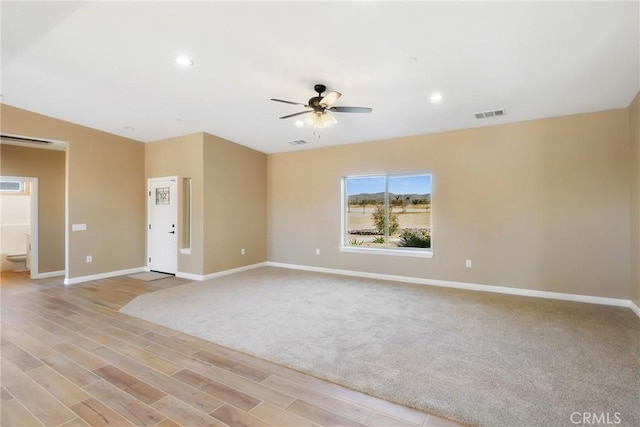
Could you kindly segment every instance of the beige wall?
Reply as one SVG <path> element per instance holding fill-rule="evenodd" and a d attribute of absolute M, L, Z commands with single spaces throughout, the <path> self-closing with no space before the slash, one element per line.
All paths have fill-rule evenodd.
<path fill-rule="evenodd" d="M 2 132 L 65 141 L 67 145 L 68 216 L 70 223 L 87 223 L 87 231 L 69 233 L 69 253 L 67 277 L 73 278 L 145 266 L 144 257 L 145 216 L 144 145 L 135 141 L 3 104 L 1 108 Z M 93 263 L 86 263 L 86 255 L 93 255 Z"/>
<path fill-rule="evenodd" d="M 209 134 L 204 133 L 204 205 L 205 211 L 204 240 L 204 269 L 207 274 L 267 261 L 267 189 L 266 185 L 267 165 L 267 155 Z M 242 247 L 246 252 L 245 256 L 240 253 Z"/>
<path fill-rule="evenodd" d="M 640 93 L 638 93 L 629 108 L 629 137 L 631 149 L 631 167 L 632 171 L 631 178 L 631 271 L 632 299 L 639 308 L 640 306 Z"/>
<path fill-rule="evenodd" d="M 630 235 L 628 113 L 626 108 L 601 112 L 466 130 L 270 155 L 268 166 L 268 235 L 269 261 L 387 274 L 626 299 L 630 296 Z M 340 238 L 341 176 L 405 172 L 431 172 L 433 176 L 433 259 L 411 258 L 339 252 Z M 473 268 L 465 268 L 465 259 L 473 259 Z M 315 256 L 315 248 L 321 248 L 321 255 Z"/>
<path fill-rule="evenodd" d="M 178 254 L 178 272 L 200 275 L 204 274 L 203 265 L 204 251 L 203 246 L 204 214 L 203 185 L 203 132 L 190 135 L 168 139 L 152 143 L 145 144 L 145 174 L 147 179 L 161 177 L 178 176 L 178 206 L 183 207 L 183 193 L 181 183 L 183 178 L 192 178 L 192 212 L 191 221 L 192 231 L 191 254 Z M 179 208 L 178 242 L 180 242 L 185 231 L 183 225 L 183 218 L 184 212 Z"/>
<path fill-rule="evenodd" d="M 0 174 L 7 176 L 38 177 L 38 205 L 39 209 L 38 222 L 38 273 L 61 271 L 65 269 L 65 155 L 65 151 L 59 151 L 24 147 L 1 144 L 0 149 Z"/>
<path fill-rule="evenodd" d="M 178 272 L 199 275 L 204 275 L 266 261 L 266 171 L 267 155 L 206 133 L 199 133 L 146 144 L 146 178 L 170 176 L 178 176 L 180 182 L 185 177 L 192 177 L 192 237 L 191 254 L 178 254 Z M 182 219 L 183 212 L 179 208 L 179 242 L 183 232 Z M 179 207 L 183 204 L 182 188 L 179 181 Z M 241 247 L 246 250 L 245 256 L 240 254 Z"/>
<path fill-rule="evenodd" d="M 69 278 L 145 266 L 146 178 L 161 176 L 193 177 L 194 203 L 192 255 L 179 255 L 179 271 L 196 274 L 207 274 L 267 260 L 323 267 L 618 298 L 632 298 L 640 305 L 640 276 L 638 253 L 640 244 L 639 101 L 637 96 L 630 108 L 475 129 L 271 155 L 266 155 L 204 133 L 145 144 L 5 105 L 1 106 L 2 132 L 66 141 L 70 223 L 87 223 L 87 232 L 69 232 Z M 430 171 L 433 175 L 434 259 L 428 259 L 340 253 L 340 177 L 347 175 Z M 50 265 L 41 255 L 41 272 L 59 270 L 59 260 Z M 473 269 L 464 268 L 464 259 L 473 259 Z M 6 169 L 3 148 L 3 174 L 17 174 Z M 85 263 L 86 255 L 93 255 L 94 263 Z"/>

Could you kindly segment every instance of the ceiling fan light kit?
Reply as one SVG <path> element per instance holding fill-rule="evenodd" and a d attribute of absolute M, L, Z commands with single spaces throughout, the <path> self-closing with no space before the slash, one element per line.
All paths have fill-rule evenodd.
<path fill-rule="evenodd" d="M 328 112 L 369 113 L 373 110 L 368 107 L 336 107 L 332 106 L 342 95 L 340 92 L 334 91 L 329 92 L 326 96 L 321 96 L 326 90 L 326 86 L 322 84 L 316 84 L 313 89 L 319 94 L 309 99 L 307 104 L 279 99 L 271 98 L 272 101 L 296 105 L 301 105 L 312 110 L 299 112 L 279 117 L 283 119 L 304 115 L 304 122 L 316 128 L 323 128 L 331 126 L 339 122 Z"/>
<path fill-rule="evenodd" d="M 314 112 L 308 112 L 305 117 L 305 122 L 309 125 L 313 126 L 315 128 L 325 128 L 338 123 L 337 119 L 330 114 L 326 113 L 326 112 L 321 114 Z"/>

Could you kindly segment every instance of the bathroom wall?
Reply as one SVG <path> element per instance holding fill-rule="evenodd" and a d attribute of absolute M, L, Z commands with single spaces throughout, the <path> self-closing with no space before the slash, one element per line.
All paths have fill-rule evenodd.
<path fill-rule="evenodd" d="M 5 259 L 7 254 L 26 253 L 26 239 L 25 234 L 30 232 L 31 210 L 31 199 L 29 194 L 10 194 L 4 193 L 0 195 L 0 254 L 2 255 L 0 265 L 2 271 L 12 270 L 13 264 Z"/>

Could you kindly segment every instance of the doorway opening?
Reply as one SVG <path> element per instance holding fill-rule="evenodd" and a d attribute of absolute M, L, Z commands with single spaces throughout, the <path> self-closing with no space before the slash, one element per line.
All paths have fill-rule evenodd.
<path fill-rule="evenodd" d="M 2 133 L 0 137 L 0 149 L 2 153 L 2 170 L 6 175 L 1 176 L 2 186 L 1 200 L 2 218 L 2 270 L 29 271 L 29 279 L 40 279 L 65 275 L 67 252 L 66 232 L 67 192 L 67 151 L 65 142 L 10 135 Z"/>
<path fill-rule="evenodd" d="M 38 236 L 38 179 L 33 177 L 1 176 L 0 181 L 0 235 L 1 270 L 19 272 L 30 271 L 30 278 L 38 278 L 37 240 Z"/>

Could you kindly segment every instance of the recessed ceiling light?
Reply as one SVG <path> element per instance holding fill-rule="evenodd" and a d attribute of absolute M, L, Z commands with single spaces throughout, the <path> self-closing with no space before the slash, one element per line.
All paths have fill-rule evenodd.
<path fill-rule="evenodd" d="M 128 126 L 124 126 L 123 129 L 130 131 L 134 131 L 135 129 L 134 127 Z"/>
<path fill-rule="evenodd" d="M 176 118 L 176 121 L 179 122 L 183 122 L 183 119 L 181 118 Z"/>
<path fill-rule="evenodd" d="M 298 127 L 300 127 L 304 126 L 304 121 L 299 119 L 295 121 L 295 125 Z"/>
<path fill-rule="evenodd" d="M 442 94 L 438 93 L 433 93 L 430 98 L 431 102 L 436 103 L 440 102 L 444 99 L 443 98 Z"/>
<path fill-rule="evenodd" d="M 192 59 L 184 55 L 180 55 L 175 58 L 177 64 L 184 67 L 192 66 L 194 62 L 193 61 Z"/>

